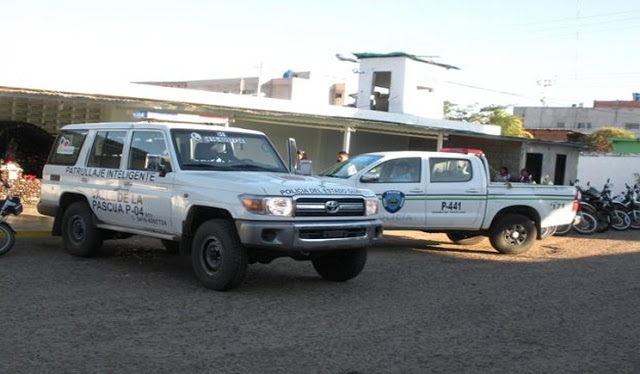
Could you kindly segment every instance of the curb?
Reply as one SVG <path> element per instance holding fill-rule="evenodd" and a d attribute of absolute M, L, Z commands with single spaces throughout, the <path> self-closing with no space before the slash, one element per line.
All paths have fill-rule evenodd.
<path fill-rule="evenodd" d="M 15 230 L 17 231 L 16 236 L 16 238 L 37 238 L 52 237 L 51 232 L 50 230 L 42 231 L 31 230 L 25 231 Z"/>

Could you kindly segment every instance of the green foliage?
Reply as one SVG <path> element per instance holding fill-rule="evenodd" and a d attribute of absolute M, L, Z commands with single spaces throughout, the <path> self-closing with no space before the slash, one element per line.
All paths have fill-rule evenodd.
<path fill-rule="evenodd" d="M 489 106 L 478 109 L 476 105 L 461 107 L 446 100 L 444 105 L 445 119 L 455 120 L 459 120 L 477 123 L 497 125 L 501 127 L 501 135 L 520 137 L 533 138 L 533 136 L 523 128 L 522 119 L 517 116 L 509 114 L 505 111 L 505 107 L 499 106 Z"/>
<path fill-rule="evenodd" d="M 611 138 L 634 138 L 634 134 L 626 130 L 612 127 L 603 127 L 597 131 L 587 136 L 585 140 L 590 146 L 590 150 L 598 152 L 612 152 L 612 145 L 608 139 Z"/>

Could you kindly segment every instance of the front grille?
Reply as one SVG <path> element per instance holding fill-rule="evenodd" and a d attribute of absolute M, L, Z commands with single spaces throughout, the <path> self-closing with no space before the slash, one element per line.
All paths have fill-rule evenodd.
<path fill-rule="evenodd" d="M 295 200 L 295 216 L 338 216 L 342 217 L 347 216 L 365 216 L 365 203 L 363 198 L 317 198 L 303 197 Z"/>
<path fill-rule="evenodd" d="M 313 240 L 325 239 L 348 238 L 352 238 L 365 237 L 367 233 L 366 228 L 352 228 L 348 229 L 304 229 L 300 230 L 299 235 L 300 239 Z"/>

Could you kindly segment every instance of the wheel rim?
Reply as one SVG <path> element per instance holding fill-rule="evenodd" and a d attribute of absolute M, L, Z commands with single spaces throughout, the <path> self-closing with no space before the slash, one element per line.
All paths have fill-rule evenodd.
<path fill-rule="evenodd" d="M 86 231 L 86 224 L 83 219 L 79 216 L 74 216 L 71 221 L 70 228 L 70 239 L 76 243 L 80 242 L 84 239 Z"/>
<path fill-rule="evenodd" d="M 215 237 L 211 237 L 206 240 L 203 245 L 202 256 L 203 263 L 205 267 L 208 272 L 216 272 L 220 267 L 222 263 L 223 247 L 222 243 Z"/>
<path fill-rule="evenodd" d="M 504 232 L 504 238 L 507 243 L 512 246 L 517 246 L 521 245 L 526 241 L 528 234 L 526 228 L 522 225 L 513 225 L 508 227 Z"/>
<path fill-rule="evenodd" d="M 0 253 L 4 252 L 6 250 L 10 243 L 10 235 L 11 235 L 8 231 L 4 226 L 5 225 L 1 225 L 0 228 Z"/>

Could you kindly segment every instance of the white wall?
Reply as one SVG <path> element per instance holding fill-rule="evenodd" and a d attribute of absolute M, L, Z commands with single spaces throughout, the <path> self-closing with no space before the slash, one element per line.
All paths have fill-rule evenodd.
<path fill-rule="evenodd" d="M 444 68 L 413 60 L 406 57 L 386 57 L 382 58 L 369 58 L 360 60 L 360 73 L 357 106 L 361 109 L 369 109 L 373 76 L 373 72 L 391 71 L 391 86 L 389 96 L 389 113 L 405 113 L 423 117 L 439 119 L 443 118 L 443 99 L 439 85 L 440 80 L 445 70 Z M 418 90 L 418 86 L 431 88 L 431 90 Z"/>
<path fill-rule="evenodd" d="M 640 170 L 640 155 L 618 154 L 586 153 L 581 153 L 579 159 L 577 176 L 583 186 L 588 182 L 599 190 L 609 177 L 613 183 L 613 191 L 615 195 L 626 190 L 625 183 L 632 185 L 637 181 Z"/>
<path fill-rule="evenodd" d="M 373 76 L 373 72 L 383 72 L 387 71 L 391 72 L 391 86 L 389 94 L 389 112 L 398 113 L 403 113 L 404 83 L 405 79 L 405 65 L 406 57 L 398 57 L 394 58 L 369 58 L 360 60 L 360 76 L 358 84 L 358 92 L 357 107 L 360 109 L 369 109 L 371 96 Z"/>
<path fill-rule="evenodd" d="M 570 107 L 565 108 L 543 107 L 514 107 L 514 114 L 524 118 L 523 124 L 525 128 L 538 129 L 538 128 L 549 129 L 555 129 L 576 130 L 581 132 L 590 133 L 594 132 L 603 127 L 618 127 L 624 129 L 626 124 L 640 124 L 640 108 L 592 108 Z M 637 137 L 640 136 L 640 129 L 627 129 Z M 591 128 L 578 127 L 578 123 L 591 123 Z M 564 123 L 564 127 L 558 127 L 558 123 Z"/>
<path fill-rule="evenodd" d="M 542 154 L 542 170 L 540 178 L 541 180 L 546 177 L 552 182 L 554 181 L 557 155 L 565 155 L 566 159 L 564 180 L 564 184 L 568 185 L 570 180 L 575 180 L 578 174 L 579 152 L 578 148 L 574 147 L 563 147 L 559 145 L 527 144 L 526 147 L 526 153 L 538 153 Z M 522 159 L 521 169 L 525 166 L 525 159 Z"/>

